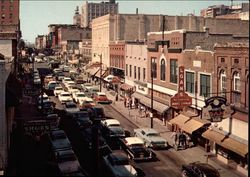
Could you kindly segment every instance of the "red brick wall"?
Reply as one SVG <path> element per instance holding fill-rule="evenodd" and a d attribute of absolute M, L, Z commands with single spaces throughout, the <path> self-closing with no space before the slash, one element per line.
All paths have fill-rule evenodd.
<path fill-rule="evenodd" d="M 110 46 L 110 66 L 116 68 L 118 68 L 122 70 L 125 70 L 125 58 L 124 60 L 125 52 L 125 44 L 123 43 L 114 44 L 116 43 L 108 45 Z"/>
<path fill-rule="evenodd" d="M 1 22 L 0 24 L 19 24 L 19 0 L 6 0 L 4 1 L 0 1 L 0 22 Z M 4 14 L 4 18 L 3 16 Z"/>

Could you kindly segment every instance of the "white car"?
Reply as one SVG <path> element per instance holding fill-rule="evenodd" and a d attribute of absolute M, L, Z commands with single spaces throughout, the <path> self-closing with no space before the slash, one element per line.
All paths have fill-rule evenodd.
<path fill-rule="evenodd" d="M 59 101 L 63 104 L 67 102 L 71 102 L 70 101 L 72 102 L 73 100 L 70 93 L 68 92 L 64 92 L 64 91 L 59 94 L 61 95 L 58 95 L 58 97 Z"/>
<path fill-rule="evenodd" d="M 75 82 L 73 81 L 68 81 L 65 83 L 65 87 L 68 89 L 69 86 L 75 86 Z"/>
<path fill-rule="evenodd" d="M 56 86 L 58 87 L 55 87 L 54 91 L 54 95 L 57 96 L 62 92 L 64 91 L 62 87 L 60 86 Z"/>
<path fill-rule="evenodd" d="M 74 85 L 69 85 L 67 86 L 67 90 L 72 96 L 74 92 L 75 93 L 76 93 L 81 91 Z"/>
<path fill-rule="evenodd" d="M 121 151 L 117 151 L 115 152 L 110 153 L 112 154 L 108 154 L 108 155 L 103 157 L 104 163 L 107 168 L 112 175 L 112 176 L 121 177 L 137 177 L 138 175 L 136 170 L 132 165 L 126 154 L 123 154 L 125 153 Z"/>
<path fill-rule="evenodd" d="M 105 119 L 107 120 L 103 120 L 102 123 L 103 125 L 108 127 L 113 126 L 120 126 L 120 122 L 118 120 L 114 119 Z"/>
<path fill-rule="evenodd" d="M 81 101 L 86 99 L 86 94 L 85 96 L 84 92 L 76 92 L 72 94 L 73 100 L 74 101 L 77 103 L 83 102 Z"/>
<path fill-rule="evenodd" d="M 65 84 L 69 81 L 72 81 L 71 78 L 67 77 L 64 77 L 62 81 L 63 84 Z"/>
<path fill-rule="evenodd" d="M 41 103 L 43 99 L 43 102 L 47 102 L 50 101 L 50 100 L 47 94 L 43 94 L 43 98 L 41 95 L 38 97 L 38 104 L 42 104 Z"/>
<path fill-rule="evenodd" d="M 64 73 L 65 72 L 69 72 L 70 71 L 70 67 L 65 65 L 63 68 Z"/>

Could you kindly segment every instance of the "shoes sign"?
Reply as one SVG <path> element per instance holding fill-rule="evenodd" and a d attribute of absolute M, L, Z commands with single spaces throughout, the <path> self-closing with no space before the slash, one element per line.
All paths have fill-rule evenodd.
<path fill-rule="evenodd" d="M 173 107 L 177 109 L 181 109 L 186 106 L 191 106 L 192 104 L 192 99 L 186 92 L 185 94 L 184 83 L 184 66 L 180 66 L 179 69 L 179 80 L 178 89 L 178 93 L 175 94 L 171 99 L 171 107 Z"/>

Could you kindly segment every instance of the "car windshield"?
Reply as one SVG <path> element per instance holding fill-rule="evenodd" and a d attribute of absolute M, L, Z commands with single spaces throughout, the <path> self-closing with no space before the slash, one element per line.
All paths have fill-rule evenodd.
<path fill-rule="evenodd" d="M 93 103 L 93 101 L 86 101 L 83 103 L 88 104 Z"/>
<path fill-rule="evenodd" d="M 115 161 L 115 164 L 118 165 L 129 165 L 129 163 L 128 159 L 124 159 L 126 158 Z"/>
<path fill-rule="evenodd" d="M 107 126 L 114 127 L 119 127 L 121 125 L 119 124 L 110 124 Z"/>
<path fill-rule="evenodd" d="M 67 103 L 66 108 L 76 108 L 78 107 L 74 104 L 68 104 Z"/>
<path fill-rule="evenodd" d="M 150 137 L 155 137 L 160 136 L 159 133 L 148 133 L 147 136 Z"/>
<path fill-rule="evenodd" d="M 63 88 L 61 87 L 56 87 L 55 90 L 63 90 Z"/>
<path fill-rule="evenodd" d="M 77 97 L 85 97 L 85 94 L 77 94 Z"/>
<path fill-rule="evenodd" d="M 64 97 L 70 97 L 70 94 L 66 93 L 61 95 Z"/>
<path fill-rule="evenodd" d="M 131 149 L 135 149 L 144 148 L 144 145 L 142 144 L 137 143 L 139 144 L 131 144 L 130 147 Z"/>

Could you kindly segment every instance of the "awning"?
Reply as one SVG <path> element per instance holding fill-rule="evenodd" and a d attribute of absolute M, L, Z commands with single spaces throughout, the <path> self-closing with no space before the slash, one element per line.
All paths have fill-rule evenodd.
<path fill-rule="evenodd" d="M 180 114 L 174 118 L 170 120 L 170 123 L 178 125 L 180 129 L 181 129 L 190 134 L 191 134 L 196 130 L 197 130 L 206 124 L 208 125 L 211 124 L 209 121 L 197 118 L 191 118 L 182 114 Z"/>
<path fill-rule="evenodd" d="M 136 92 L 132 94 L 134 95 L 133 96 L 137 99 L 139 99 L 140 103 L 148 107 L 151 107 L 151 99 L 147 97 L 146 96 L 141 94 L 137 92 Z M 161 114 L 168 110 L 169 108 L 169 106 L 161 103 L 154 100 L 153 101 L 153 109 L 160 113 Z"/>
<path fill-rule="evenodd" d="M 128 91 L 128 90 L 133 88 L 134 87 L 125 83 L 123 84 L 121 84 L 120 87 L 121 90 Z"/>
<path fill-rule="evenodd" d="M 117 76 L 112 75 L 108 75 L 108 76 L 104 78 L 104 81 L 115 84 L 117 84 L 121 82 L 121 79 Z"/>
<path fill-rule="evenodd" d="M 248 154 L 248 145 L 238 141 L 230 137 L 225 138 L 225 135 L 216 131 L 212 129 L 210 129 L 206 131 L 202 134 L 203 137 L 216 143 L 227 149 L 228 149 L 242 156 L 243 157 Z"/>
<path fill-rule="evenodd" d="M 96 72 L 95 76 L 99 78 L 100 78 L 100 71 L 101 73 L 100 69 Z M 103 75 L 108 71 L 106 70 L 102 70 L 101 78 L 102 76 L 103 78 Z"/>

